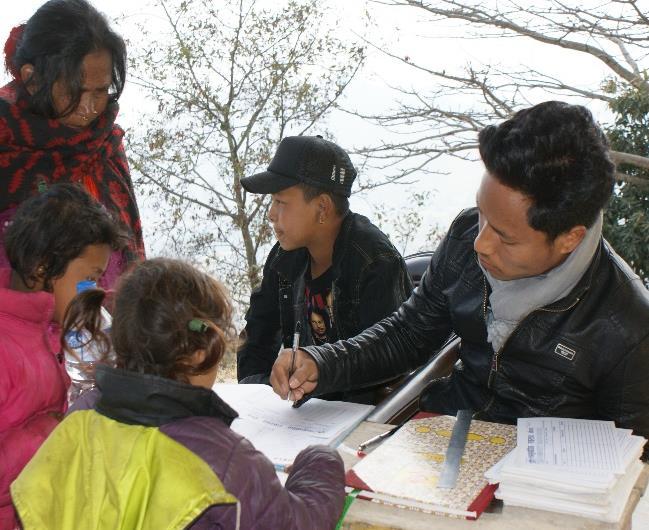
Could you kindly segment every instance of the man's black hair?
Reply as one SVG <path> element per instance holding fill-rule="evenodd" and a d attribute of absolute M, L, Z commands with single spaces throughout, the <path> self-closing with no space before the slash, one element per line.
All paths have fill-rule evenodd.
<path fill-rule="evenodd" d="M 85 0 L 50 0 L 41 6 L 28 21 L 17 46 L 13 61 L 16 71 L 26 64 L 34 65 L 34 74 L 27 84 L 35 89 L 30 99 L 32 111 L 49 118 L 59 118 L 69 115 L 79 104 L 82 92 L 82 64 L 85 56 L 90 53 L 105 50 L 109 53 L 112 59 L 112 81 L 110 89 L 110 101 L 116 101 L 122 93 L 125 81 L 127 60 L 125 43 L 119 35 L 111 30 L 105 17 Z M 53 85 L 57 81 L 61 81 L 67 89 L 70 97 L 70 105 L 57 115 L 52 96 Z"/>
<path fill-rule="evenodd" d="M 341 217 L 345 216 L 349 210 L 349 201 L 347 197 L 316 187 L 301 183 L 297 186 L 302 190 L 305 201 L 309 202 L 322 194 L 328 195 L 332 201 L 337 215 Z"/>
<path fill-rule="evenodd" d="M 90 245 L 105 244 L 114 249 L 122 249 L 126 243 L 126 235 L 102 204 L 97 202 L 79 185 L 66 183 L 54 185 L 46 191 L 23 202 L 17 210 L 15 216 L 5 232 L 5 247 L 11 268 L 30 289 L 38 282 L 43 281 L 44 290 L 51 290 L 51 280 L 61 277 L 65 272 L 69 263 L 81 255 L 86 247 Z"/>
<path fill-rule="evenodd" d="M 479 133 L 479 152 L 488 172 L 501 183 L 528 196 L 532 202 L 527 215 L 529 224 L 533 229 L 545 232 L 551 240 L 577 225 L 591 226 L 612 194 L 615 168 L 609 157 L 608 143 L 603 132 L 595 122 L 589 110 L 582 106 L 553 101 L 549 101 L 518 112 L 510 119 L 497 126 L 488 126 Z"/>

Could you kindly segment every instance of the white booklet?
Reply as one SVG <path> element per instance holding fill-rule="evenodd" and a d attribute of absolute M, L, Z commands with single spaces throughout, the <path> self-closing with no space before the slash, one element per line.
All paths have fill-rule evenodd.
<path fill-rule="evenodd" d="M 248 439 L 256 449 L 263 453 L 280 469 L 284 466 L 292 464 L 298 453 L 309 445 L 320 444 L 335 447 L 373 410 L 375 406 L 336 401 L 329 401 L 313 398 L 297 409 L 292 407 L 292 402 L 283 400 L 268 385 L 236 384 L 217 383 L 213 388 L 220 397 L 239 413 L 239 417 L 232 424 L 232 429 Z"/>

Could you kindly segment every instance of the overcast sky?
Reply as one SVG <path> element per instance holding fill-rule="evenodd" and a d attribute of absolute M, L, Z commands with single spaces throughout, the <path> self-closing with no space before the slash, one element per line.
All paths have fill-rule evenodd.
<path fill-rule="evenodd" d="M 510 65 L 513 69 L 531 65 L 538 69 L 548 68 L 553 75 L 586 85 L 599 82 L 607 72 L 596 61 L 575 53 L 551 50 L 523 40 L 499 39 L 463 39 L 463 29 L 450 23 L 446 26 L 435 26 L 435 34 L 429 25 L 421 21 L 424 17 L 420 10 L 409 8 L 398 8 L 366 3 L 361 0 L 322 0 L 340 20 L 335 30 L 351 32 L 363 27 L 366 21 L 365 10 L 369 9 L 374 26 L 370 38 L 379 47 L 385 47 L 400 56 L 408 55 L 413 61 L 437 68 L 455 69 L 470 62 Z M 396 107 L 395 94 L 389 87 L 398 84 L 426 93 L 430 81 L 410 68 L 402 66 L 378 51 L 372 51 L 365 68 L 349 88 L 344 103 L 346 107 L 376 112 Z M 428 223 L 436 223 L 445 229 L 461 208 L 473 205 L 475 193 L 482 171 L 481 164 L 442 159 L 435 168 L 448 175 L 431 175 L 409 188 L 431 190 L 435 194 L 427 216 Z M 341 145 L 348 148 L 377 143 L 381 140 L 382 131 L 344 113 L 337 113 L 331 117 L 327 125 Z M 115 26 L 118 32 L 131 39 L 136 39 L 137 35 L 129 34 L 129 21 L 146 19 L 154 24 L 157 16 L 144 0 L 95 0 L 94 5 L 112 19 L 123 15 L 127 15 L 127 22 L 118 22 Z M 32 0 L 23 0 L 19 2 L 4 2 L 0 25 L 0 42 L 3 43 L 11 27 L 26 20 L 43 2 Z M 402 189 L 384 189 L 364 197 L 354 196 L 351 208 L 371 216 L 372 205 L 377 202 L 387 202 L 399 206 L 399 198 L 408 195 Z M 140 97 L 135 87 L 128 84 L 121 101 L 120 123 L 127 131 L 138 124 Z M 597 117 L 604 120 L 600 109 L 592 109 Z M 0 81 L 6 81 L 7 77 L 3 72 Z M 146 217 L 143 223 L 146 231 Z"/>

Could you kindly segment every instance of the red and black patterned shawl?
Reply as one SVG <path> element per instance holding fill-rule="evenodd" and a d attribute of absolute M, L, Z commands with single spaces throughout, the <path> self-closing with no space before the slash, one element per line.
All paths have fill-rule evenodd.
<path fill-rule="evenodd" d="M 128 262 L 145 258 L 139 213 L 122 141 L 124 131 L 114 122 L 119 109 L 117 102 L 109 104 L 105 111 L 86 128 L 76 129 L 62 125 L 56 120 L 43 117 L 30 112 L 27 93 L 19 82 L 14 81 L 0 89 L 0 212 L 15 207 L 27 198 L 39 192 L 39 186 L 62 182 L 78 182 L 121 221 L 129 232 L 129 247 L 125 256 Z"/>

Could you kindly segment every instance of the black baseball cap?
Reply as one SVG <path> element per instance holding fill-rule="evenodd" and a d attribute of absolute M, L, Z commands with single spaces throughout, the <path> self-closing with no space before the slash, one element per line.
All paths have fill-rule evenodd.
<path fill-rule="evenodd" d="M 294 185 L 302 183 L 346 197 L 350 197 L 352 184 L 357 174 L 348 155 L 344 150 L 334 143 L 324 139 L 320 136 L 292 136 L 282 139 L 272 160 L 266 171 L 241 179 L 241 184 L 245 190 L 252 193 L 267 194 L 276 193 Z"/>

